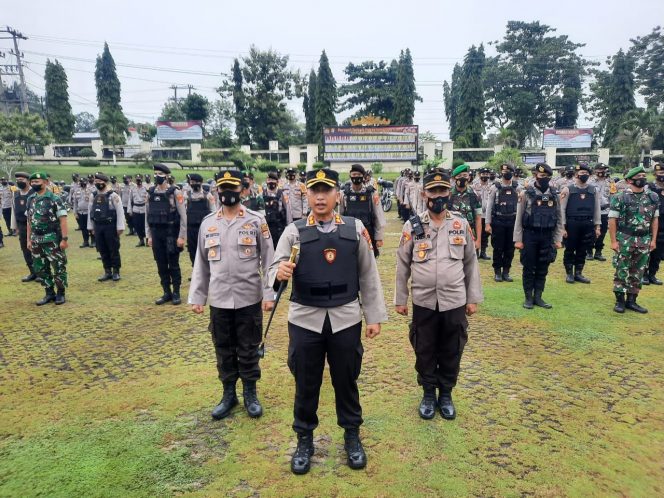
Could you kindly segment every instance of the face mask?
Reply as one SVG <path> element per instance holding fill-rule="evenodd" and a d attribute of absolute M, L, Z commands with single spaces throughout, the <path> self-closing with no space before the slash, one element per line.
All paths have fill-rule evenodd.
<path fill-rule="evenodd" d="M 80 186 L 81 188 L 85 188 L 87 185 L 88 184 L 84 181 L 82 181 L 81 183 L 80 181 Z"/>
<path fill-rule="evenodd" d="M 32 186 L 31 184 L 31 189 L 36 193 L 37 193 L 41 192 L 42 188 L 42 185 L 37 184 L 33 184 Z"/>
<path fill-rule="evenodd" d="M 656 180 L 660 182 L 664 182 L 664 175 L 657 175 L 656 178 Z"/>
<path fill-rule="evenodd" d="M 98 183 L 94 186 L 100 191 L 104 189 L 106 185 L 103 183 Z"/>
<path fill-rule="evenodd" d="M 351 182 L 355 185 L 361 185 L 363 182 L 363 178 L 361 177 L 351 177 Z"/>
<path fill-rule="evenodd" d="M 468 180 L 467 178 L 460 178 L 455 180 L 456 185 L 460 188 L 465 188 L 466 184 L 467 184 Z"/>
<path fill-rule="evenodd" d="M 590 176 L 586 174 L 587 175 L 579 175 L 578 177 L 580 182 L 585 183 L 587 182 Z"/>
<path fill-rule="evenodd" d="M 157 176 L 156 175 L 155 180 L 158 185 L 162 185 L 166 180 L 166 178 L 161 176 Z"/>
<path fill-rule="evenodd" d="M 541 191 L 544 192 L 548 189 L 550 180 L 550 178 L 538 178 L 536 182 L 539 186 Z"/>
<path fill-rule="evenodd" d="M 19 189 L 23 190 L 27 186 L 26 182 L 21 181 L 17 181 L 16 184 Z"/>
<path fill-rule="evenodd" d="M 480 178 L 482 182 L 486 182 L 489 178 L 488 176 L 484 176 L 480 177 Z"/>
<path fill-rule="evenodd" d="M 449 196 L 440 196 L 428 199 L 427 206 L 433 213 L 438 214 L 442 213 L 443 211 L 447 209 L 448 205 Z"/>
<path fill-rule="evenodd" d="M 136 180 L 136 183 L 138 186 L 142 185 L 142 180 Z"/>
<path fill-rule="evenodd" d="M 277 184 L 275 183 L 267 183 L 267 187 L 270 189 L 275 189 Z"/>
<path fill-rule="evenodd" d="M 565 175 L 566 178 L 572 178 L 574 174 L 573 172 L 566 172 Z"/>
<path fill-rule="evenodd" d="M 8 182 L 7 181 L 2 181 L 1 183 L 3 186 L 7 186 L 8 184 Z"/>
<path fill-rule="evenodd" d="M 124 180 L 124 184 L 127 185 L 129 185 L 129 180 Z"/>
<path fill-rule="evenodd" d="M 644 178 L 640 178 L 632 181 L 633 185 L 638 188 L 642 188 L 645 187 L 646 183 L 646 179 Z"/>
<path fill-rule="evenodd" d="M 290 180 L 294 180 L 295 179 L 295 175 L 289 175 L 286 177 Z"/>
<path fill-rule="evenodd" d="M 201 185 L 199 184 L 192 184 L 191 186 L 193 190 L 197 192 L 200 191 L 201 187 Z"/>
<path fill-rule="evenodd" d="M 240 201 L 240 193 L 230 190 L 222 190 L 220 194 L 220 199 L 221 203 L 227 206 L 232 206 L 236 204 Z"/>
<path fill-rule="evenodd" d="M 506 179 L 507 180 L 511 180 L 513 177 L 513 173 L 511 172 L 507 172 L 502 174 L 502 178 Z"/>

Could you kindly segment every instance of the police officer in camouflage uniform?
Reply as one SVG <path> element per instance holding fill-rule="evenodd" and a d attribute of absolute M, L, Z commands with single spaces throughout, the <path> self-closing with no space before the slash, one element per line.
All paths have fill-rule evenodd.
<path fill-rule="evenodd" d="M 609 231 L 611 239 L 611 247 L 614 252 L 613 262 L 615 269 L 613 290 L 616 297 L 615 312 L 622 313 L 627 309 L 642 313 L 647 313 L 647 309 L 637 304 L 636 300 L 642 285 L 643 274 L 648 266 L 649 254 L 656 249 L 660 201 L 657 193 L 644 189 L 647 184 L 645 169 L 640 165 L 628 171 L 625 178 L 629 185 L 627 189 L 612 198 L 609 214 Z"/>
<path fill-rule="evenodd" d="M 36 281 L 37 277 L 34 271 L 32 254 L 28 248 L 27 227 L 27 217 L 28 199 L 32 193 L 29 183 L 30 174 L 18 171 L 15 175 L 17 189 L 14 193 L 14 198 L 11 216 L 11 228 L 18 233 L 21 250 L 23 254 L 25 262 L 30 272 L 26 277 L 22 278 L 22 282 Z"/>
<path fill-rule="evenodd" d="M 34 193 L 28 199 L 27 227 L 28 247 L 32 251 L 33 261 L 33 268 L 38 277 L 42 279 L 42 285 L 46 290 L 44 298 L 35 303 L 40 306 L 53 301 L 58 305 L 65 303 L 65 289 L 67 285 L 67 275 L 66 266 L 67 260 L 65 251 L 68 246 L 67 212 L 64 203 L 61 198 L 47 189 L 48 181 L 48 175 L 43 172 L 35 172 L 30 177 L 31 187 Z"/>
<path fill-rule="evenodd" d="M 475 249 L 479 251 L 481 247 L 482 227 L 482 203 L 473 190 L 469 188 L 470 184 L 470 166 L 466 164 L 458 165 L 453 171 L 452 175 L 454 179 L 454 184 L 451 190 L 450 197 L 450 210 L 460 213 L 469 223 L 473 233 Z"/>
<path fill-rule="evenodd" d="M 658 230 L 656 240 L 656 248 L 651 252 L 648 269 L 646 271 L 643 278 L 643 284 L 647 285 L 651 284 L 660 285 L 664 283 L 655 276 L 660 268 L 660 263 L 664 258 L 664 164 L 659 163 L 654 165 L 655 181 L 649 184 L 649 189 L 658 195 L 659 201 L 659 213 Z"/>

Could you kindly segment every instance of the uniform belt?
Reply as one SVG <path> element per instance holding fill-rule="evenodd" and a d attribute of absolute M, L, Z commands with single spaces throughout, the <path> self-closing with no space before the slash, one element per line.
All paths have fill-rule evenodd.
<path fill-rule="evenodd" d="M 650 230 L 638 230 L 627 227 L 620 227 L 619 230 L 621 233 L 632 236 L 645 236 L 650 234 Z"/>
<path fill-rule="evenodd" d="M 568 215 L 567 220 L 580 221 L 592 222 L 592 216 L 569 216 Z"/>
<path fill-rule="evenodd" d="M 33 230 L 31 230 L 31 234 L 39 236 L 42 236 L 47 235 L 51 233 L 56 232 L 56 229 L 47 230 L 35 229 Z"/>
<path fill-rule="evenodd" d="M 609 208 L 610 206 L 610 204 L 604 204 L 600 206 L 600 210 L 605 210 Z"/>
<path fill-rule="evenodd" d="M 139 207 L 145 206 L 145 203 L 132 203 L 132 206 Z"/>

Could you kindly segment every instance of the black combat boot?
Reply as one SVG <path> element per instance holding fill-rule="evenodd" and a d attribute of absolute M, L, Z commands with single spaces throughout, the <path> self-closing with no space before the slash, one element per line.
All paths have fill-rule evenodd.
<path fill-rule="evenodd" d="M 428 385 L 424 385 L 423 388 L 424 393 L 421 402 L 419 406 L 419 414 L 422 419 L 428 420 L 432 419 L 435 415 L 436 407 L 436 393 L 435 386 Z"/>
<path fill-rule="evenodd" d="M 350 468 L 356 470 L 366 467 L 367 462 L 367 458 L 360 439 L 359 436 L 359 428 L 354 428 L 352 429 L 345 429 L 344 438 L 344 448 L 347 454 L 347 463 Z"/>
<path fill-rule="evenodd" d="M 37 275 L 33 273 L 30 273 L 30 274 L 26 276 L 21 279 L 22 282 L 29 282 L 33 281 L 37 279 Z"/>
<path fill-rule="evenodd" d="M 625 293 L 623 292 L 614 291 L 614 293 L 616 297 L 616 302 L 614 307 L 614 311 L 621 314 L 625 312 Z"/>
<path fill-rule="evenodd" d="M 486 254 L 486 250 L 483 250 L 480 252 L 479 259 L 486 260 L 490 260 L 491 258 Z"/>
<path fill-rule="evenodd" d="M 566 278 L 566 283 L 574 284 L 575 280 L 573 270 L 573 265 L 565 264 Z"/>
<path fill-rule="evenodd" d="M 301 475 L 306 473 L 310 470 L 311 458 L 314 454 L 313 433 L 311 430 L 306 432 L 297 434 L 297 446 L 291 458 L 291 471 L 295 474 Z"/>
<path fill-rule="evenodd" d="M 510 268 L 503 268 L 502 276 L 502 280 L 505 282 L 513 282 L 513 280 L 509 273 Z"/>
<path fill-rule="evenodd" d="M 533 292 L 534 291 L 530 290 L 529 291 L 525 291 L 525 300 L 522 306 L 526 309 L 533 309 L 534 304 L 533 299 Z"/>
<path fill-rule="evenodd" d="M 181 304 L 180 288 L 174 286 L 173 288 L 172 299 L 172 303 L 173 305 L 177 305 Z"/>
<path fill-rule="evenodd" d="M 455 419 L 456 415 L 456 410 L 452 398 L 451 391 L 441 388 L 439 394 L 437 403 L 441 414 L 444 419 L 451 420 Z"/>
<path fill-rule="evenodd" d="M 112 280 L 115 281 L 119 281 L 121 278 L 119 273 L 119 269 L 115 268 L 117 269 L 113 269 L 112 276 Z"/>
<path fill-rule="evenodd" d="M 591 280 L 586 277 L 582 274 L 584 266 L 582 265 L 577 265 L 575 268 L 574 280 L 581 283 L 587 284 L 591 283 Z"/>
<path fill-rule="evenodd" d="M 625 308 L 640 313 L 644 314 L 648 312 L 648 310 L 636 303 L 637 294 L 627 294 L 627 298 Z"/>
<path fill-rule="evenodd" d="M 61 305 L 65 303 L 66 302 L 65 297 L 65 289 L 63 288 L 58 288 L 57 290 L 57 294 L 55 300 L 55 304 L 57 305 Z"/>
<path fill-rule="evenodd" d="M 257 397 L 256 385 L 256 381 L 243 381 L 243 400 L 244 406 L 247 411 L 248 415 L 252 418 L 259 418 L 263 414 L 263 410 L 261 405 Z"/>
<path fill-rule="evenodd" d="M 173 296 L 170 289 L 170 285 L 165 285 L 163 286 L 164 294 L 160 298 L 155 301 L 156 306 L 157 305 L 162 305 L 166 303 L 171 301 Z"/>
<path fill-rule="evenodd" d="M 541 290 L 536 290 L 534 294 L 534 304 L 540 307 L 547 309 L 551 309 L 552 305 L 546 302 L 542 299 L 542 295 L 543 291 Z"/>
<path fill-rule="evenodd" d="M 99 279 L 98 277 L 98 281 L 101 282 L 107 281 L 112 279 L 112 273 L 110 268 L 106 268 L 104 269 L 105 273 Z"/>
<path fill-rule="evenodd" d="M 603 256 L 601 251 L 600 250 L 596 250 L 594 255 L 594 259 L 602 262 L 606 261 L 606 257 Z"/>
<path fill-rule="evenodd" d="M 593 255 L 592 250 L 588 250 L 586 254 L 586 258 L 584 258 L 588 261 L 592 261 L 594 259 Z"/>
<path fill-rule="evenodd" d="M 90 247 L 89 241 L 88 243 L 87 241 L 85 242 L 78 247 L 80 248 L 85 248 Z"/>
<path fill-rule="evenodd" d="M 642 278 L 641 284 L 644 285 L 650 285 L 649 271 L 647 270 L 646 269 Z"/>
<path fill-rule="evenodd" d="M 213 410 L 211 414 L 212 418 L 216 420 L 222 419 L 228 416 L 233 408 L 238 404 L 238 400 L 236 392 L 236 382 L 223 382 L 223 395 L 218 405 Z"/>
<path fill-rule="evenodd" d="M 499 269 L 495 271 L 494 280 L 496 282 L 502 282 L 503 280 L 502 274 Z"/>
<path fill-rule="evenodd" d="M 649 274 L 649 281 L 651 284 L 658 285 L 663 285 L 664 283 L 655 276 L 657 275 L 653 275 L 651 271 Z"/>
<path fill-rule="evenodd" d="M 146 245 L 144 240 L 145 239 L 141 238 L 140 237 L 139 242 L 136 246 L 137 247 L 144 247 Z"/>
<path fill-rule="evenodd" d="M 41 306 L 46 304 L 50 302 L 54 302 L 56 299 L 56 295 L 52 286 L 48 288 L 46 288 L 45 295 L 40 301 L 36 302 L 36 305 Z"/>

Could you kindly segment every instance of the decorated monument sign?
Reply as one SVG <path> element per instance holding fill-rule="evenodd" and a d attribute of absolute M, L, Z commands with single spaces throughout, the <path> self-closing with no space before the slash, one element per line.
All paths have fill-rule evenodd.
<path fill-rule="evenodd" d="M 332 127 L 324 128 L 324 160 L 331 162 L 378 162 L 401 161 L 417 161 L 418 143 L 418 125 L 408 126 L 364 126 Z"/>

